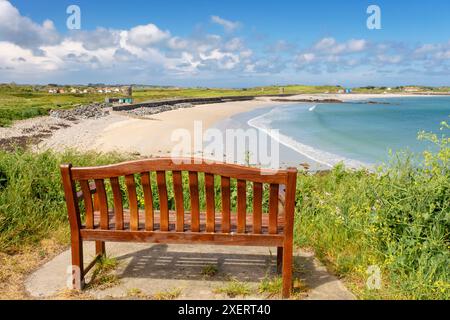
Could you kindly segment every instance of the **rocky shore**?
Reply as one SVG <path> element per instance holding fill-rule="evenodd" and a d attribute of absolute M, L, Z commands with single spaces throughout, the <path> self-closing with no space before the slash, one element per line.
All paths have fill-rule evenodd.
<path fill-rule="evenodd" d="M 75 121 L 81 119 L 96 119 L 104 117 L 110 114 L 109 108 L 109 105 L 102 103 L 97 103 L 93 104 L 75 107 L 74 109 L 62 110 L 51 110 L 49 114 L 52 118 L 62 119 L 70 121 Z"/>
<path fill-rule="evenodd" d="M 194 107 L 194 105 L 190 103 L 178 103 L 180 104 L 168 105 L 164 105 L 153 107 L 142 107 L 135 109 L 125 111 L 123 112 L 130 115 L 139 116 L 145 116 L 158 114 L 164 112 L 173 110 L 190 108 Z"/>

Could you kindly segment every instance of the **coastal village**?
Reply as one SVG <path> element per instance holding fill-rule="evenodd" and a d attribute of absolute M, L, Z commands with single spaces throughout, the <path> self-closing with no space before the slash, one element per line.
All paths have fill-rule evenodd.
<path fill-rule="evenodd" d="M 131 96 L 132 90 L 132 86 L 63 86 L 63 87 L 55 85 L 49 85 L 45 86 L 34 86 L 34 91 L 42 91 L 47 92 L 50 94 L 96 94 L 94 93 L 103 94 L 122 94 Z"/>

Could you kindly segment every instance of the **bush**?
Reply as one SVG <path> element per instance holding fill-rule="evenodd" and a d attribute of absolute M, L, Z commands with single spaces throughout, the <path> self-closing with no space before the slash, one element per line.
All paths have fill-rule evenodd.
<path fill-rule="evenodd" d="M 382 298 L 449 299 L 450 290 L 448 266 L 450 262 L 449 239 L 450 205 L 449 139 L 445 134 L 440 137 L 427 133 L 420 133 L 419 138 L 434 142 L 438 150 L 434 152 L 427 151 L 419 163 L 412 155 L 404 154 L 397 155 L 388 166 L 381 167 L 375 174 L 364 171 L 349 171 L 338 165 L 328 175 L 316 176 L 303 175 L 299 178 L 296 209 L 297 221 L 295 236 L 297 245 L 313 247 L 320 258 L 328 262 L 338 275 L 355 278 L 357 285 L 356 289 L 363 297 Z M 382 271 L 382 290 L 376 291 L 366 289 L 365 282 L 367 276 L 366 272 L 371 265 L 377 265 Z M 443 130 L 448 130 L 448 125 L 443 122 Z"/>
<path fill-rule="evenodd" d="M 116 162 L 122 160 L 120 156 L 113 154 L 102 155 L 94 153 L 81 154 L 74 152 L 68 152 L 64 154 L 57 154 L 52 152 L 36 153 L 25 151 L 17 151 L 12 153 L 0 152 L 0 252 L 14 252 L 26 245 L 33 244 L 46 237 L 62 227 L 66 227 L 68 232 L 67 215 L 59 168 L 60 163 L 71 162 L 75 165 L 96 165 Z"/>

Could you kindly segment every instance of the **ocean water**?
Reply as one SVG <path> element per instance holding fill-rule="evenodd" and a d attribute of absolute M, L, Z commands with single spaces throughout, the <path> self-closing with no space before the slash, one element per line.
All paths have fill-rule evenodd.
<path fill-rule="evenodd" d="M 280 133 L 278 139 L 281 144 L 319 164 L 326 166 L 332 166 L 342 161 L 348 165 L 355 167 L 378 164 L 387 161 L 389 157 L 389 151 L 395 152 L 403 150 L 409 150 L 413 152 L 420 152 L 433 146 L 416 138 L 420 130 L 431 131 L 438 133 L 442 121 L 449 120 L 450 110 L 450 97 L 435 97 L 414 97 L 379 99 L 372 99 L 382 104 L 364 104 L 352 102 L 340 104 L 292 104 L 273 107 L 248 120 L 247 124 L 270 134 L 270 129 L 278 129 Z"/>

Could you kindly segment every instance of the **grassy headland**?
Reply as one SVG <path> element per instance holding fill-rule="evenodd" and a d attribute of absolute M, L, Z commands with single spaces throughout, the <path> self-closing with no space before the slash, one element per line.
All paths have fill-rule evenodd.
<path fill-rule="evenodd" d="M 154 88 L 134 89 L 133 96 L 138 102 L 148 100 L 152 100 L 174 98 L 198 98 L 215 97 L 238 96 L 255 96 L 266 95 L 289 94 L 306 94 L 329 93 L 336 93 L 343 88 L 334 86 L 316 86 L 294 85 L 287 86 L 273 86 L 237 89 L 191 88 Z"/>
<path fill-rule="evenodd" d="M 98 93 L 95 87 L 84 87 L 68 86 L 60 87 L 22 85 L 8 84 L 0 84 L 0 126 L 8 126 L 14 121 L 48 114 L 49 110 L 56 109 L 67 109 L 79 104 L 85 104 L 104 101 L 105 97 L 120 96 L 124 93 Z M 223 88 L 189 88 L 134 86 L 133 91 L 133 99 L 137 102 L 165 99 L 182 98 L 207 98 L 233 96 L 253 96 L 287 94 L 321 94 L 326 93 L 335 94 L 343 91 L 344 87 L 338 86 L 285 85 L 287 86 L 268 86 L 262 87 L 229 89 Z M 407 93 L 409 89 L 419 93 L 441 94 L 450 92 L 450 87 L 391 87 L 370 87 L 353 88 L 353 93 L 379 94 L 384 93 Z M 48 93 L 49 88 L 65 89 L 65 93 Z M 68 93 L 75 88 L 79 92 L 83 89 L 90 89 L 85 93 Z"/>
<path fill-rule="evenodd" d="M 71 108 L 78 104 L 84 104 L 104 101 L 105 95 L 99 94 L 70 94 L 66 93 L 62 94 L 53 94 L 43 91 L 37 91 L 31 86 L 7 85 L 0 85 L 0 126 L 8 126 L 14 121 L 45 115 L 52 109 L 66 109 Z"/>
<path fill-rule="evenodd" d="M 48 93 L 47 87 L 37 87 L 26 85 L 0 85 L 0 126 L 8 126 L 15 120 L 25 119 L 43 115 L 47 115 L 50 110 L 55 109 L 66 109 L 71 108 L 78 104 L 85 104 L 104 101 L 105 97 L 111 97 L 123 95 L 116 93 L 96 93 L 94 89 L 86 93 L 68 93 L 71 87 L 65 88 L 65 93 Z M 175 88 L 167 87 L 163 88 L 153 87 L 135 88 L 133 94 L 135 102 L 164 99 L 177 98 L 202 98 L 207 97 L 261 95 L 275 94 L 284 93 L 288 94 L 337 92 L 339 88 L 334 86 L 303 86 L 297 85 L 291 86 L 279 87 L 275 86 L 244 89 L 219 89 L 197 88 Z"/>

